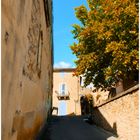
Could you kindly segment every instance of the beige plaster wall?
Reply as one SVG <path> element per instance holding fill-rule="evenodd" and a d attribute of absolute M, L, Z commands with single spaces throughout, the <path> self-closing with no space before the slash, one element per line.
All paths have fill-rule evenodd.
<path fill-rule="evenodd" d="M 49 113 L 51 108 L 52 84 L 52 60 L 51 25 L 47 26 L 47 22 L 45 16 L 44 8 L 44 4 L 43 0 L 2 0 L 2 35 L 1 39 L 2 47 L 2 102 L 2 140 L 30 140 L 34 139 L 36 135 L 42 126 Z M 51 5 L 48 6 L 51 8 Z"/>

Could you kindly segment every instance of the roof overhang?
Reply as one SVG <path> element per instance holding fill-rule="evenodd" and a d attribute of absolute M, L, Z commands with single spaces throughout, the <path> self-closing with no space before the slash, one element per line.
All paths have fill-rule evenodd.
<path fill-rule="evenodd" d="M 55 68 L 54 67 L 53 72 L 74 72 L 76 68 Z"/>

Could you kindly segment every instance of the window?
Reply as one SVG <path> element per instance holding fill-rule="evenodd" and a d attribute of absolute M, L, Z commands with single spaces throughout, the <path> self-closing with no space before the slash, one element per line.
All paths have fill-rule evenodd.
<path fill-rule="evenodd" d="M 60 94 L 63 96 L 64 96 L 66 91 L 66 87 L 65 84 L 61 84 L 60 90 Z"/>
<path fill-rule="evenodd" d="M 60 75 L 61 78 L 64 78 L 65 73 L 63 72 L 61 72 Z"/>
<path fill-rule="evenodd" d="M 80 86 L 83 87 L 84 85 L 84 79 L 81 75 L 80 77 Z"/>

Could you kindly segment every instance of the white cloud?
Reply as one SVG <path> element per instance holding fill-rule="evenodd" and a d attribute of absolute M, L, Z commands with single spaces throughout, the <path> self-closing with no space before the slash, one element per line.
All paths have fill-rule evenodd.
<path fill-rule="evenodd" d="M 72 68 L 73 67 L 72 64 L 62 61 L 59 62 L 55 64 L 54 63 L 54 68 Z"/>

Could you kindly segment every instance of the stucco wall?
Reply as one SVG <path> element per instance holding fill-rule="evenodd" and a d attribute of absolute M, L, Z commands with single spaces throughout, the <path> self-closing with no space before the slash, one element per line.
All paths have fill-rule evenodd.
<path fill-rule="evenodd" d="M 93 116 L 94 114 L 94 123 L 109 131 L 110 131 L 117 135 L 119 140 L 138 140 L 138 133 L 139 129 L 138 125 L 139 121 L 138 100 L 138 86 L 136 86 L 124 92 L 119 95 L 117 99 L 115 99 L 116 97 L 111 102 L 111 100 L 107 103 L 105 102 L 95 108 L 94 109 Z"/>
<path fill-rule="evenodd" d="M 2 45 L 2 140 L 30 140 L 34 139 L 37 133 L 42 126 L 50 111 L 51 106 L 52 86 L 52 52 L 51 29 L 51 25 L 47 20 L 52 17 L 50 12 L 50 17 L 46 19 L 44 1 L 42 0 L 2 0 L 2 39 L 1 37 Z M 51 5 L 49 5 L 49 9 L 51 12 Z"/>

